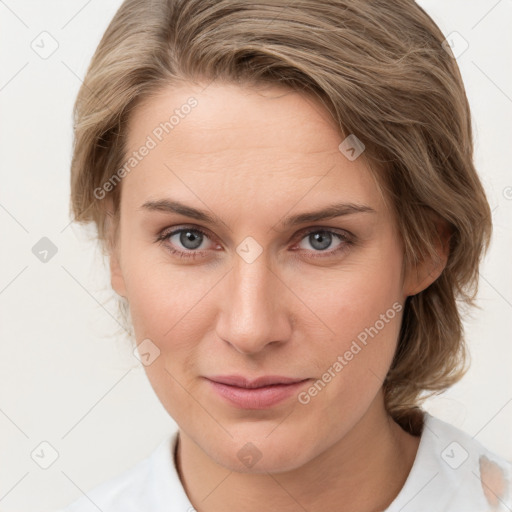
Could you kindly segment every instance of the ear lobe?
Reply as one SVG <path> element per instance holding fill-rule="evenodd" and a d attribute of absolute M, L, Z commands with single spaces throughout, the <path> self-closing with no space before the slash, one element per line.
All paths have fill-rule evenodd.
<path fill-rule="evenodd" d="M 126 289 L 121 264 L 119 252 L 119 245 L 118 241 L 119 237 L 116 231 L 119 227 L 116 224 L 112 206 L 110 200 L 106 209 L 105 226 L 105 233 L 109 259 L 111 285 L 114 291 L 119 295 L 126 298 Z"/>
<path fill-rule="evenodd" d="M 437 256 L 434 258 L 429 257 L 428 255 L 409 270 L 404 286 L 404 293 L 405 297 L 415 295 L 427 288 L 440 276 L 446 266 L 449 255 L 449 243 L 451 235 L 451 231 L 447 222 L 442 219 L 438 218 L 435 222 L 437 230 L 437 236 L 434 242 L 435 249 Z"/>
<path fill-rule="evenodd" d="M 119 258 L 117 249 L 113 248 L 109 253 L 110 265 L 110 269 L 111 285 L 113 289 L 116 293 L 122 297 L 126 298 L 126 289 L 122 270 Z"/>

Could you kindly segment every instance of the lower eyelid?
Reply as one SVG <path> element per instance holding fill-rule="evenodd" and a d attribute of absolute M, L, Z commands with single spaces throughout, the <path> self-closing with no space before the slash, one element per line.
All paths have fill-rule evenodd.
<path fill-rule="evenodd" d="M 332 255 L 347 249 L 353 242 L 348 235 L 333 230 L 316 228 L 299 234 L 294 246 L 298 245 L 301 241 L 305 239 L 311 234 L 320 232 L 329 233 L 338 239 L 341 243 L 334 249 L 328 249 L 324 251 L 315 250 L 299 249 L 309 252 L 318 257 L 325 255 Z M 184 227 L 167 232 L 163 232 L 156 240 L 164 243 L 169 240 L 172 236 L 176 235 L 184 231 L 188 230 L 200 233 L 214 244 L 219 245 L 204 231 L 200 229 Z M 194 250 L 190 249 L 177 249 L 171 245 L 171 252 L 174 254 L 185 254 L 191 256 L 183 256 L 186 257 L 194 257 L 191 255 L 202 255 L 200 254 L 207 251 L 210 249 L 198 249 Z"/>

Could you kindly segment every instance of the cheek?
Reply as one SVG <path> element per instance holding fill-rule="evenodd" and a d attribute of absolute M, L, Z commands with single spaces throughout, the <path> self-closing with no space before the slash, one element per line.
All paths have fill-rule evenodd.
<path fill-rule="evenodd" d="M 401 291 L 401 272 L 402 260 L 399 246 L 382 242 L 370 250 L 356 254 L 339 268 L 319 269 L 306 269 L 298 280 L 296 276 L 288 276 L 289 281 L 295 283 L 294 291 L 318 316 L 330 330 L 322 329 L 332 339 L 337 340 L 340 349 L 366 329 L 372 326 L 381 319 L 381 315 L 385 315 L 385 331 L 393 331 L 391 338 L 395 338 L 397 334 L 397 315 L 399 307 L 398 302 L 402 300 Z"/>
<path fill-rule="evenodd" d="M 163 406 L 172 417 L 181 424 L 186 424 L 191 405 L 190 393 L 194 391 L 198 357 L 207 327 L 213 325 L 214 318 L 209 316 L 208 293 L 218 280 L 218 276 L 206 275 L 198 276 L 189 270 L 163 262 L 149 261 L 152 255 L 148 253 L 148 258 L 140 258 L 126 257 L 125 262 L 125 279 L 133 327 L 137 343 L 149 339 L 157 348 L 159 354 L 152 363 L 144 367 L 150 383 Z M 196 411 L 196 415 L 200 415 L 200 411 Z"/>
<path fill-rule="evenodd" d="M 403 307 L 401 293 L 401 259 L 399 249 L 390 246 L 374 252 L 374 256 L 366 257 L 364 263 L 339 272 L 335 278 L 327 281 L 313 294 L 309 294 L 310 303 L 333 332 L 313 349 L 312 357 L 319 372 L 319 381 L 303 400 L 315 400 L 319 406 L 327 402 L 341 403 L 354 410 L 365 407 L 375 396 L 381 386 L 395 353 L 401 323 Z M 343 414 L 342 410 L 334 407 L 328 414 L 336 415 Z"/>
<path fill-rule="evenodd" d="M 198 267 L 193 268 L 173 263 L 164 248 L 145 242 L 131 241 L 126 243 L 123 249 L 123 274 L 134 328 L 137 339 L 148 337 L 163 340 L 172 336 L 186 325 L 197 325 L 189 320 L 197 309 L 204 311 L 204 300 L 219 278 L 218 273 L 206 268 L 202 269 Z"/>

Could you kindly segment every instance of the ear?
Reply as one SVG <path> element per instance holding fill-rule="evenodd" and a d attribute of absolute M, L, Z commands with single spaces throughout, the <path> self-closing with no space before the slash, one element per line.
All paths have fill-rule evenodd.
<path fill-rule="evenodd" d="M 126 288 L 120 260 L 120 245 L 119 241 L 120 237 L 117 231 L 119 227 L 115 220 L 113 203 L 111 199 L 104 198 L 106 202 L 107 200 L 105 223 L 105 231 L 108 251 L 111 281 L 111 285 L 115 292 L 119 295 L 126 298 Z"/>
<path fill-rule="evenodd" d="M 429 286 L 439 277 L 446 266 L 449 255 L 449 244 L 451 233 L 451 229 L 446 221 L 437 216 L 433 220 L 436 226 L 437 236 L 434 241 L 434 244 L 437 256 L 432 258 L 427 255 L 422 259 L 412 268 L 407 269 L 406 276 L 404 283 L 404 297 L 411 296 L 418 294 Z"/>

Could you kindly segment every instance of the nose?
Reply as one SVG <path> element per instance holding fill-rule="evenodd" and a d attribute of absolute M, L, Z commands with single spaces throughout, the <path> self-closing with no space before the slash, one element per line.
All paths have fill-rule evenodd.
<path fill-rule="evenodd" d="M 292 326 L 287 308 L 290 304 L 291 293 L 270 267 L 266 259 L 262 255 L 254 261 L 249 264 L 241 258 L 236 258 L 233 268 L 224 282 L 221 292 L 223 296 L 219 303 L 220 312 L 217 321 L 217 335 L 239 352 L 248 355 L 254 355 L 262 351 L 270 344 L 274 345 L 282 344 L 290 337 Z"/>

